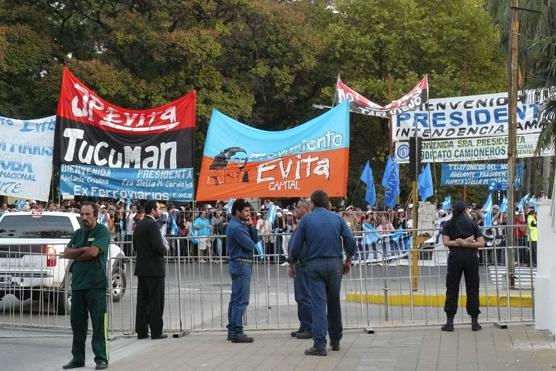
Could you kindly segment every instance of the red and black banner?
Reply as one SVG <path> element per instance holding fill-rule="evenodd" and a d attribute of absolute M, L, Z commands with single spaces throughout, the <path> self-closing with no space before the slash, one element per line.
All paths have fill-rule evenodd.
<path fill-rule="evenodd" d="M 163 106 L 144 110 L 133 110 L 121 108 L 103 100 L 66 69 L 64 69 L 62 88 L 57 111 L 57 119 L 55 137 L 55 162 L 62 164 L 72 164 L 101 166 L 115 168 L 134 168 L 157 169 L 191 168 L 193 163 L 193 137 L 196 119 L 195 110 L 196 91 L 191 92 L 185 96 Z"/>
<path fill-rule="evenodd" d="M 145 110 L 132 110 L 119 107 L 103 100 L 64 68 L 63 80 L 56 118 L 54 162 L 60 165 L 60 190 L 62 194 L 96 197 L 193 201 L 193 143 L 196 118 L 196 92 L 192 91 L 183 97 L 165 105 Z"/>
<path fill-rule="evenodd" d="M 386 118 L 398 114 L 414 110 L 416 110 L 420 105 L 428 100 L 428 78 L 426 74 L 414 88 L 401 98 L 392 102 L 385 106 L 382 106 L 369 100 L 345 84 L 338 78 L 336 86 L 336 91 L 334 99 L 334 105 L 340 104 L 346 100 L 350 100 L 350 111 L 356 113 Z"/>

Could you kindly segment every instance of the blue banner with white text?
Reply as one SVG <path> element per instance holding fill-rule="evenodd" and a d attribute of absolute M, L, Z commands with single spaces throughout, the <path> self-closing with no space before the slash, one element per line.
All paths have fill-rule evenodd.
<path fill-rule="evenodd" d="M 503 163 L 485 164 L 471 163 L 473 164 L 442 164 L 441 175 L 441 186 L 469 185 L 474 185 L 493 186 L 494 190 L 498 190 L 507 189 L 508 183 L 508 165 Z M 516 174 L 522 174 L 522 167 L 519 163 L 516 170 Z"/>
<path fill-rule="evenodd" d="M 193 168 L 167 169 L 112 168 L 82 165 L 61 164 L 60 188 L 62 195 L 69 195 L 121 199 L 137 199 L 188 202 L 193 200 Z"/>

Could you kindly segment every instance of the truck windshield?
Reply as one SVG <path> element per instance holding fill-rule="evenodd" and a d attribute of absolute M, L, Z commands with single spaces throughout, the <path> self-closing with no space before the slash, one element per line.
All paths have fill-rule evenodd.
<path fill-rule="evenodd" d="M 70 220 L 67 216 L 43 215 L 14 215 L 12 216 L 5 216 L 0 222 L 0 238 L 71 238 L 74 229 Z"/>

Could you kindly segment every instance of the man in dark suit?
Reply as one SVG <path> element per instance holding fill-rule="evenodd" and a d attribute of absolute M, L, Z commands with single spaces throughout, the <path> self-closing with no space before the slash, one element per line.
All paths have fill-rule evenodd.
<path fill-rule="evenodd" d="M 164 339 L 168 335 L 162 333 L 163 325 L 164 297 L 165 263 L 164 257 L 167 252 L 157 221 L 159 214 L 159 206 L 156 201 L 150 200 L 145 204 L 145 217 L 136 225 L 133 236 L 133 242 L 137 255 L 135 274 L 138 278 L 136 317 L 135 328 L 138 340 L 148 338 L 148 327 L 151 331 L 151 339 Z"/>

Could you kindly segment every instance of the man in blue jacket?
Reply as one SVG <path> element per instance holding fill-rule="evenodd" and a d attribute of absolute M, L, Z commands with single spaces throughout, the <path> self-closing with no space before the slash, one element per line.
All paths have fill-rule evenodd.
<path fill-rule="evenodd" d="M 242 318 L 249 303 L 251 272 L 253 260 L 253 255 L 257 247 L 250 236 L 249 229 L 246 223 L 250 220 L 250 211 L 251 205 L 243 199 L 237 199 L 233 204 L 231 211 L 232 215 L 226 231 L 226 238 L 230 261 L 229 264 L 229 270 L 232 281 L 232 290 L 228 310 L 228 340 L 234 343 L 250 343 L 254 341 L 252 337 L 248 337 L 243 331 L 243 327 Z"/>
<path fill-rule="evenodd" d="M 323 191 L 319 190 L 312 193 L 311 202 L 313 211 L 302 218 L 291 242 L 291 260 L 299 261 L 304 243 L 307 247 L 305 258 L 308 286 L 311 297 L 313 345 L 310 349 L 304 350 L 306 355 L 326 356 L 326 337 L 327 329 L 330 339 L 330 343 L 333 351 L 340 351 L 340 341 L 342 337 L 342 329 L 340 298 L 341 280 L 342 274 L 348 273 L 351 267 L 351 260 L 356 248 L 353 234 L 343 219 L 337 215 L 327 210 L 329 202 L 328 195 Z M 343 262 L 343 249 L 347 258 Z"/>

